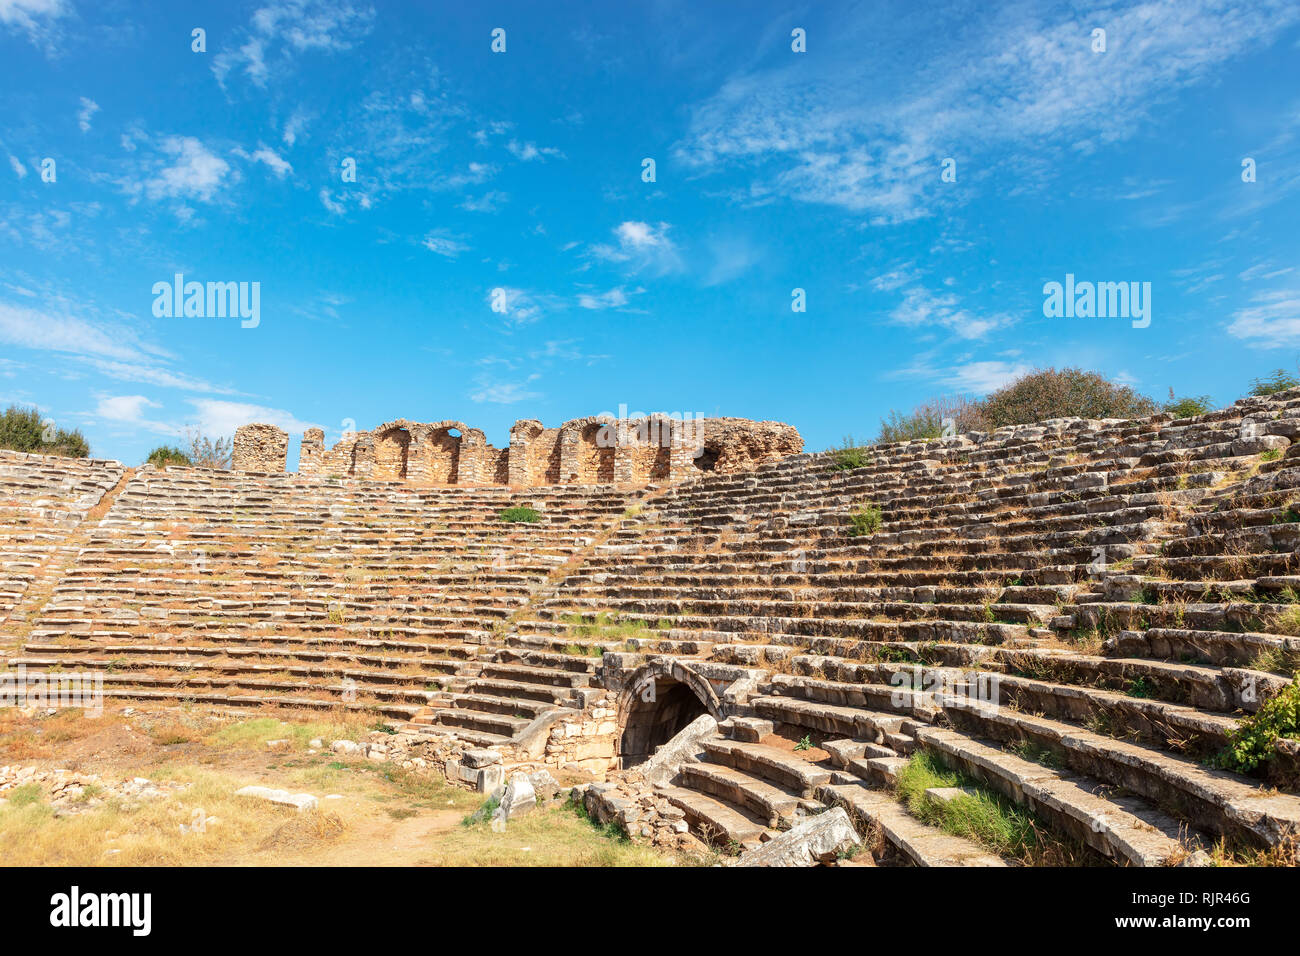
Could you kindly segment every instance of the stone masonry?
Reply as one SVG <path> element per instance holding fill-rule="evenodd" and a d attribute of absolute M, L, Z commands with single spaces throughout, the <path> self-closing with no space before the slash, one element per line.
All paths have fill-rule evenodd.
<path fill-rule="evenodd" d="M 271 424 L 250 424 L 239 427 L 235 434 L 232 448 L 231 469 L 239 471 L 269 473 L 283 473 L 286 468 L 289 437 L 287 432 Z"/>
<path fill-rule="evenodd" d="M 508 485 L 516 487 L 555 485 L 638 485 L 682 481 L 708 472 L 733 473 L 799 453 L 804 445 L 798 431 L 788 424 L 733 418 L 690 419 L 652 416 L 630 419 L 591 417 L 572 420 L 557 428 L 547 428 L 538 420 L 520 420 L 511 428 L 509 448 L 499 449 L 487 443 L 483 432 L 456 421 L 421 423 L 399 418 L 366 432 L 350 433 L 328 450 L 321 428 L 308 429 L 303 435 L 298 474 L 339 478 L 348 477 L 442 485 Z M 235 471 L 284 471 L 284 456 L 273 439 L 284 433 L 267 425 L 249 425 L 237 432 Z"/>

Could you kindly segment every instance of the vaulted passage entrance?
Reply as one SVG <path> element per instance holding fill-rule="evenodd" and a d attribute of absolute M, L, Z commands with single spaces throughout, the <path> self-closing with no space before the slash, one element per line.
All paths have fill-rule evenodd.
<path fill-rule="evenodd" d="M 642 763 L 695 719 L 709 711 L 702 700 L 686 685 L 669 678 L 661 677 L 654 681 L 653 692 L 647 684 L 634 695 L 628 709 L 619 744 L 622 766 L 626 768 Z"/>

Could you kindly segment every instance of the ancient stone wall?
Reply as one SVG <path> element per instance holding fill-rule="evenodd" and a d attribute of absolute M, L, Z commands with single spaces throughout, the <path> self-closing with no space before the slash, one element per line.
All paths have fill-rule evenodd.
<path fill-rule="evenodd" d="M 231 466 L 234 470 L 250 472 L 283 473 L 286 469 L 289 436 L 287 432 L 271 424 L 249 424 L 240 427 L 235 434 L 232 447 Z"/>
<path fill-rule="evenodd" d="M 300 475 L 364 478 L 446 485 L 506 485 L 525 487 L 552 485 L 639 485 L 686 480 L 706 471 L 731 473 L 801 452 L 803 443 L 796 428 L 779 422 L 755 422 L 740 418 L 686 419 L 659 415 L 629 419 L 590 417 L 572 420 L 552 429 L 537 420 L 519 420 L 511 429 L 509 447 L 498 449 L 487 443 L 483 432 L 456 421 L 421 423 L 398 419 L 367 432 L 348 433 L 331 448 L 326 448 L 321 428 L 307 429 L 302 438 L 299 468 Z M 253 456 L 235 464 L 236 470 L 260 470 L 265 463 Z M 281 449 L 279 471 L 284 469 L 284 453 Z M 247 430 L 272 426 L 244 426 Z"/>

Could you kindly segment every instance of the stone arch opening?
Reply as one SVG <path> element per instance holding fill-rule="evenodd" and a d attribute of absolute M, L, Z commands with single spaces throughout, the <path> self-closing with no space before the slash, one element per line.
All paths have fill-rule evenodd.
<path fill-rule="evenodd" d="M 386 430 L 376 437 L 374 444 L 374 464 L 373 477 L 379 479 L 405 479 L 407 475 L 411 437 L 407 428 L 395 427 Z"/>
<path fill-rule="evenodd" d="M 459 476 L 460 455 L 462 438 L 458 429 L 448 427 L 433 431 L 429 437 L 427 451 L 428 464 L 427 469 L 428 481 L 440 484 L 455 484 Z"/>
<path fill-rule="evenodd" d="M 709 714 L 716 719 L 722 720 L 721 705 L 708 681 L 676 662 L 652 662 L 633 674 L 620 697 L 619 708 L 618 754 L 622 768 L 635 766 L 643 762 L 700 715 Z"/>
<path fill-rule="evenodd" d="M 604 423 L 596 422 L 584 426 L 579 434 L 577 470 L 577 483 L 582 484 L 610 484 L 614 483 L 615 467 L 615 448 L 613 443 L 602 439 L 609 437 L 601 433 L 607 428 Z"/>
<path fill-rule="evenodd" d="M 692 458 L 692 464 L 698 470 L 704 472 L 712 472 L 716 470 L 720 451 L 719 447 L 706 444 L 700 454 Z"/>

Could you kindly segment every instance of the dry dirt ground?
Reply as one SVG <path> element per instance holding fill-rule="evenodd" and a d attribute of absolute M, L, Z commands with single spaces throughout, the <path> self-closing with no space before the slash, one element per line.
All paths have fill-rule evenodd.
<path fill-rule="evenodd" d="M 119 707 L 93 719 L 74 711 L 26 714 L 12 708 L 0 711 L 0 768 L 64 769 L 81 779 L 94 773 L 103 779 L 73 800 L 55 800 L 51 786 L 28 783 L 0 794 L 0 862 L 9 865 L 270 865 L 282 866 L 537 865 L 663 866 L 707 863 L 711 860 L 667 855 L 623 840 L 589 822 L 568 806 L 539 810 L 511 822 L 505 833 L 494 833 L 486 823 L 467 824 L 464 819 L 483 804 L 483 796 L 448 785 L 439 772 L 409 772 L 389 764 L 342 757 L 327 750 L 330 740 L 366 738 L 375 722 L 256 717 L 178 710 L 124 713 Z M 319 797 L 318 809 L 301 813 L 234 793 L 250 783 Z M 146 777 L 163 795 L 142 800 L 122 791 L 122 783 Z M 282 749 L 268 749 L 267 740 L 288 740 Z M 323 739 L 326 749 L 313 751 L 308 742 Z"/>

